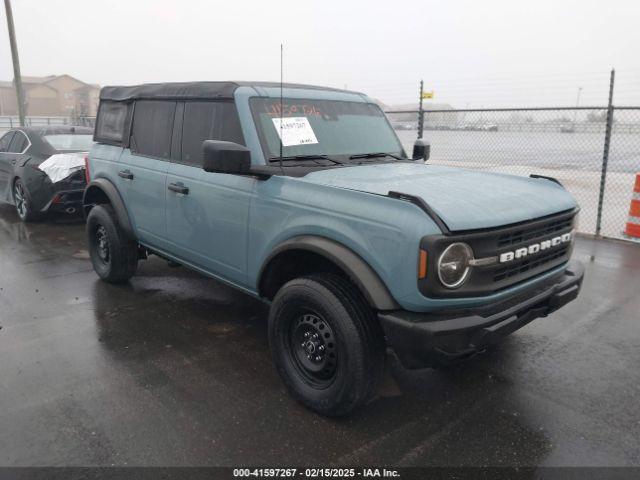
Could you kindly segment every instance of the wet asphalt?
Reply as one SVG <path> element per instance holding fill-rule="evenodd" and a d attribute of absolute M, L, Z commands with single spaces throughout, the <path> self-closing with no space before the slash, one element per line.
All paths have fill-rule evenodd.
<path fill-rule="evenodd" d="M 256 300 L 183 268 L 171 268 L 157 257 L 141 263 L 137 276 L 127 285 L 113 286 L 98 281 L 88 260 L 82 221 L 57 218 L 34 224 L 21 224 L 10 206 L 1 205 L 0 216 L 0 466 L 123 465 L 134 466 L 251 465 L 320 465 L 380 464 L 409 466 L 640 465 L 640 246 L 611 241 L 578 239 L 575 256 L 587 263 L 586 279 L 579 299 L 546 319 L 536 320 L 504 341 L 499 347 L 450 370 L 403 371 L 390 356 L 379 397 L 346 420 L 325 419 L 304 409 L 288 396 L 271 363 L 266 332 L 267 308 Z"/>

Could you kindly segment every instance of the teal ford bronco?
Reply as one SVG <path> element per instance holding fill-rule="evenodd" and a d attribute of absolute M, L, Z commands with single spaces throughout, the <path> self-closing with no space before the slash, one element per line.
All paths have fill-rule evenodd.
<path fill-rule="evenodd" d="M 406 368 L 442 366 L 476 354 L 534 319 L 546 316 L 577 297 L 582 282 L 583 266 L 571 259 L 577 202 L 556 180 L 533 175 L 529 178 L 428 165 L 428 145 L 418 140 L 409 158 L 384 114 L 371 98 L 359 93 L 304 85 L 232 82 L 197 82 L 102 88 L 94 144 L 87 161 L 88 184 L 83 200 L 90 257 L 97 274 L 106 282 L 125 282 L 135 274 L 138 261 L 152 254 L 195 270 L 270 303 L 269 340 L 275 365 L 291 394 L 309 408 L 326 415 L 345 415 L 374 397 L 389 347 Z"/>

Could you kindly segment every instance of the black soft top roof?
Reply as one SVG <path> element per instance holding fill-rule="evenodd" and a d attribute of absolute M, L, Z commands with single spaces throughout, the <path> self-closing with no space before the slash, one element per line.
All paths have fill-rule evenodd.
<path fill-rule="evenodd" d="M 273 82 L 262 82 L 211 81 L 207 82 L 188 82 L 147 84 L 132 86 L 106 86 L 101 89 L 100 99 L 112 101 L 130 101 L 135 99 L 176 98 L 221 99 L 232 99 L 235 91 L 239 86 L 260 87 L 279 87 L 281 83 Z M 293 88 L 334 91 L 345 91 L 332 88 L 300 84 L 284 83 L 283 88 Z"/>

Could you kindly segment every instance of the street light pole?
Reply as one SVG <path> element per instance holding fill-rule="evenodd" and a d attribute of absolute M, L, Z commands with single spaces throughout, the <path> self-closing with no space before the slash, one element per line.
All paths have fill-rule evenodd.
<path fill-rule="evenodd" d="M 577 109 L 579 106 L 582 87 L 578 87 L 577 97 L 576 104 L 576 109 L 574 112 L 574 117 L 573 121 L 574 127 L 575 129 L 575 125 L 577 116 Z"/>
<path fill-rule="evenodd" d="M 15 31 L 10 0 L 4 0 L 11 49 L 14 74 L 14 83 L 16 92 L 17 106 L 20 126 L 25 126 L 24 94 L 23 92 L 21 76 Z"/>

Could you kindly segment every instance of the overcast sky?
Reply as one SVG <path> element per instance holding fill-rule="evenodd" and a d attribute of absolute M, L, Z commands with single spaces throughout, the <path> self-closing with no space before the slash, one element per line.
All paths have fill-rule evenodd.
<path fill-rule="evenodd" d="M 334 86 L 363 91 L 387 103 L 407 103 L 417 98 L 418 81 L 424 77 L 426 88 L 435 90 L 435 102 L 460 106 L 575 105 L 578 87 L 583 87 L 581 105 L 606 103 L 609 69 L 617 67 L 616 103 L 640 104 L 640 0 L 485 0 L 406 0 L 381 1 L 341 0 L 264 0 L 260 1 L 138 0 L 119 1 L 69 0 L 12 0 L 23 75 L 70 74 L 84 81 L 103 85 L 188 80 L 279 80 L 280 42 L 285 44 L 285 81 Z M 0 25 L 0 80 L 13 78 L 5 19 Z"/>

